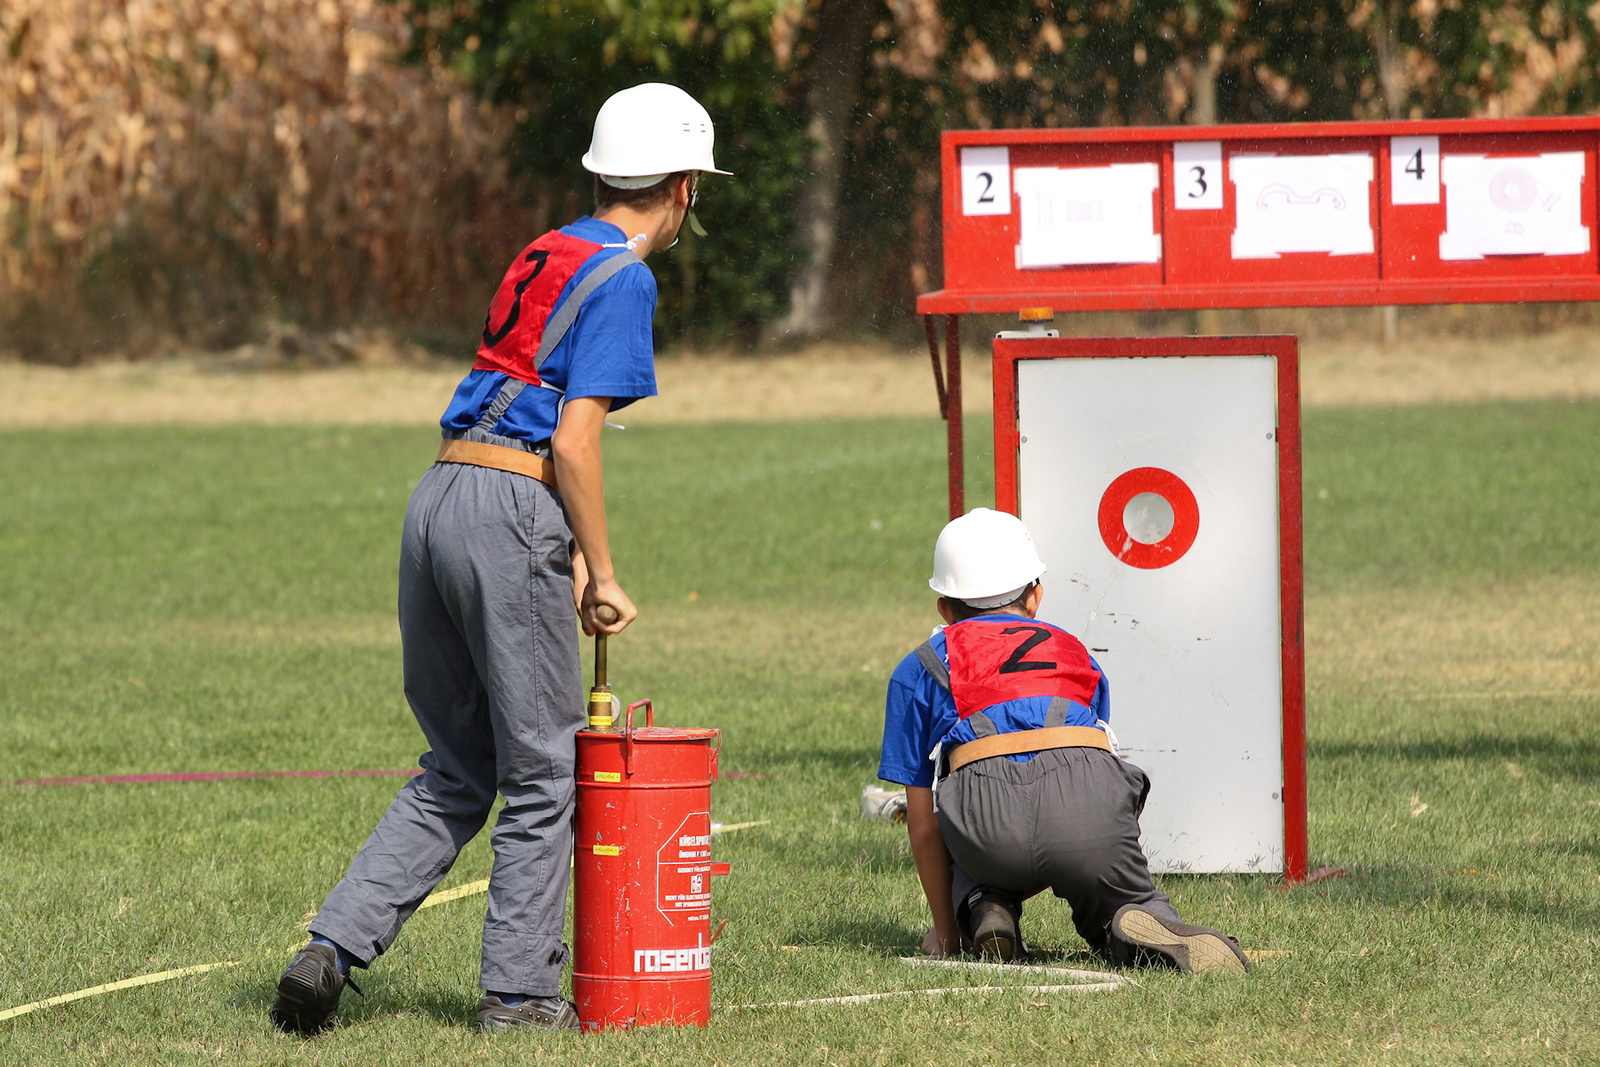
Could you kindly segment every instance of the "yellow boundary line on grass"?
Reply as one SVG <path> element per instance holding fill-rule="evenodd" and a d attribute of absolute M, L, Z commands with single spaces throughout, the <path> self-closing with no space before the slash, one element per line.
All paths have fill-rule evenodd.
<path fill-rule="evenodd" d="M 431 894 L 418 906 L 418 910 L 487 892 L 489 885 L 489 879 L 483 879 L 450 889 Z"/>
<path fill-rule="evenodd" d="M 164 982 L 186 976 L 239 965 L 239 961 L 225 961 L 192 966 L 149 974 L 93 987 L 0 1011 L 0 1022 L 39 1010 L 111 992 Z"/>
<path fill-rule="evenodd" d="M 223 968 L 238 966 L 243 961 L 232 960 L 196 965 L 139 976 L 21 1005 L 0 1011 L 0 1023 L 40 1010 L 112 992 L 155 984 Z M 419 910 L 486 893 L 489 886 L 489 879 L 483 879 L 431 894 L 418 906 Z M 771 820 L 718 826 L 713 833 L 723 833 L 766 824 Z"/>

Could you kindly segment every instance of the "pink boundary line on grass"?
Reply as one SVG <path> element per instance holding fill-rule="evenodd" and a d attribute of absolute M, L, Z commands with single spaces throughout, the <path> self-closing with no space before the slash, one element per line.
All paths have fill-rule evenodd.
<path fill-rule="evenodd" d="M 417 776 L 423 772 L 419 769 L 360 769 L 348 770 L 237 771 L 85 776 L 0 781 L 1 786 L 60 786 L 94 784 L 137 784 L 287 778 L 361 777 Z"/>

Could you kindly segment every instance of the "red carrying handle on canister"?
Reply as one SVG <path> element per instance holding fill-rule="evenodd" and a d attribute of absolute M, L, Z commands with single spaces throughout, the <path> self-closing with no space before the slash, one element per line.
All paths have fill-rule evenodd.
<path fill-rule="evenodd" d="M 632 776 L 633 772 L 631 762 L 632 756 L 633 712 L 642 705 L 645 709 L 646 717 L 646 727 L 653 727 L 653 705 L 648 697 L 627 706 L 625 711 L 622 743 L 625 771 L 628 776 Z"/>

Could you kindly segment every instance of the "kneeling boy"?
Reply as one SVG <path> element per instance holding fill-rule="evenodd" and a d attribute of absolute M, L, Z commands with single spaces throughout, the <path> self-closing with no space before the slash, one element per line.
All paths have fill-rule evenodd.
<path fill-rule="evenodd" d="M 907 786 L 911 852 L 935 923 L 923 946 L 933 954 L 952 954 L 967 944 L 993 959 L 1013 960 L 1022 948 L 1019 926 L 1023 900 L 1047 887 L 1069 903 L 1077 931 L 1094 950 L 1113 963 L 1174 966 L 1186 971 L 1247 972 L 1250 964 L 1235 940 L 1208 928 L 1185 923 L 1152 881 L 1139 841 L 1139 817 L 1151 784 L 1143 771 L 1115 756 L 1108 736 L 1109 694 L 1104 674 L 1079 640 L 1054 625 L 1037 621 L 1045 568 L 1021 519 L 981 507 L 945 526 L 935 546 L 933 588 L 945 626 L 898 665 L 889 684 L 879 777 Z"/>

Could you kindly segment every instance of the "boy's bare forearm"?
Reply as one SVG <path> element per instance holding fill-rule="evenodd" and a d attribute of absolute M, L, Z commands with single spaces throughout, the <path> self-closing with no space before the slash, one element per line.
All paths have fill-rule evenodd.
<path fill-rule="evenodd" d="M 907 821 L 913 860 L 929 906 L 942 953 L 950 956 L 959 951 L 961 938 L 955 915 L 951 884 L 951 860 L 940 831 L 938 817 L 933 809 L 932 790 L 926 787 L 907 787 Z"/>
<path fill-rule="evenodd" d="M 609 398 L 584 397 L 571 400 L 564 406 L 561 419 L 552 439 L 552 456 L 563 505 L 588 576 L 579 596 L 580 617 L 585 633 L 618 633 L 638 615 L 631 601 L 616 582 L 610 555 L 604 501 L 604 486 L 600 435 L 610 403 Z M 607 604 L 617 615 L 614 621 L 602 623 L 594 615 L 596 607 Z"/>

